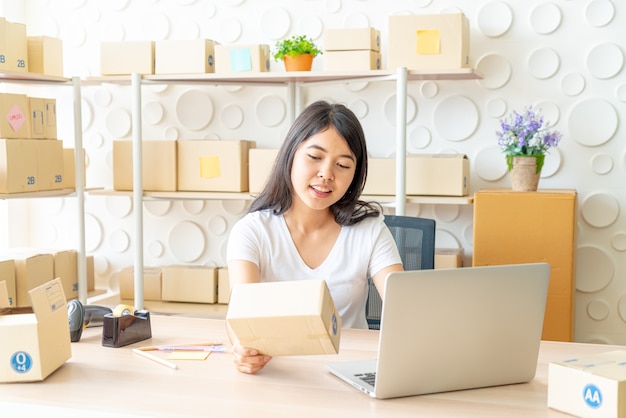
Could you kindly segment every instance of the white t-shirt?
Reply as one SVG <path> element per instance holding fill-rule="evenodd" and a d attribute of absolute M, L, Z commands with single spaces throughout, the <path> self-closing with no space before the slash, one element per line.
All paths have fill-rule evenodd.
<path fill-rule="evenodd" d="M 384 223 L 384 216 L 366 218 L 353 226 L 343 226 L 339 235 L 328 256 L 320 266 L 314 269 L 309 267 L 301 258 L 292 239 L 283 215 L 273 215 L 269 209 L 247 214 L 233 226 L 229 238 L 227 250 L 227 260 L 245 260 L 255 263 L 259 268 L 262 282 L 292 280 L 325 279 L 342 320 L 342 326 L 346 328 L 366 328 L 365 307 L 368 292 L 367 279 L 390 265 L 402 263 L 392 235 Z"/>

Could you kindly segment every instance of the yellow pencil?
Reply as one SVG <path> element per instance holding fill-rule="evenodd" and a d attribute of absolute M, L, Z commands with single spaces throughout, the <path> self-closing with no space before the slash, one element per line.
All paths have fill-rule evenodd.
<path fill-rule="evenodd" d="M 160 358 L 140 349 L 134 348 L 132 351 L 146 358 L 154 361 L 158 363 L 166 366 L 173 369 L 177 369 L 177 365 L 176 364 Z"/>

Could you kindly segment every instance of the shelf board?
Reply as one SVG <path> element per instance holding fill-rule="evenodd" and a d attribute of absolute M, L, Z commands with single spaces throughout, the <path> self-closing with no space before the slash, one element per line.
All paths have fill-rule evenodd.
<path fill-rule="evenodd" d="M 455 205 L 468 205 L 473 204 L 473 196 L 427 196 L 407 195 L 405 199 L 406 203 L 419 204 L 427 204 L 442 205 L 446 204 Z M 381 203 L 395 203 L 395 196 L 391 195 L 363 195 L 362 199 L 367 201 L 368 200 L 375 201 Z"/>
<path fill-rule="evenodd" d="M 0 194 L 0 200 L 9 199 L 15 199 L 34 198 L 57 197 L 62 197 L 71 196 L 75 194 L 75 189 L 61 189 L 59 190 L 36 191 L 34 192 L 12 193 L 6 194 Z"/>
<path fill-rule="evenodd" d="M 68 83 L 72 80 L 64 77 L 44 75 L 37 73 L 26 72 L 4 71 L 4 70 L 0 72 L 0 82 L 12 82 L 35 83 Z"/>

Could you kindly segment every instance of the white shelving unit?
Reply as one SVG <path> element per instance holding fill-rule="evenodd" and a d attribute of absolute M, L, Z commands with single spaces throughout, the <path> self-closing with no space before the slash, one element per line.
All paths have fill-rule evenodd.
<path fill-rule="evenodd" d="M 78 77 L 69 78 L 41 75 L 41 74 L 4 71 L 0 73 L 0 83 L 71 87 L 73 92 L 74 147 L 75 151 L 75 189 L 68 189 L 25 193 L 7 194 L 0 194 L 0 199 L 15 199 L 75 196 L 76 200 L 78 217 L 77 222 L 78 231 L 77 242 L 77 263 L 78 299 L 84 304 L 87 300 L 87 275 L 85 241 L 85 219 L 84 212 L 85 204 L 84 197 L 85 189 L 83 143 L 82 138 L 82 102 L 81 81 Z"/>
<path fill-rule="evenodd" d="M 99 84 L 106 83 L 130 85 L 132 89 L 133 149 L 133 192 L 101 191 L 90 191 L 90 194 L 124 195 L 132 195 L 134 208 L 141 208 L 145 199 L 253 199 L 249 193 L 159 192 L 143 192 L 142 187 L 142 103 L 141 86 L 150 84 L 241 85 L 285 86 L 287 91 L 288 112 L 289 120 L 293 121 L 303 108 L 299 90 L 303 87 L 334 83 L 343 83 L 351 81 L 372 82 L 394 82 L 396 87 L 396 186 L 397 194 L 393 196 L 368 196 L 382 203 L 394 203 L 396 214 L 404 215 L 406 203 L 441 204 L 463 205 L 472 203 L 473 199 L 469 196 L 463 197 L 406 196 L 406 119 L 407 87 L 409 81 L 426 80 L 469 80 L 482 78 L 471 69 L 462 69 L 435 71 L 409 71 L 405 68 L 398 68 L 396 72 L 381 70 L 374 70 L 355 73 L 341 72 L 272 72 L 223 74 L 144 75 L 92 77 L 85 80 L 84 84 Z M 135 309 L 143 309 L 143 267 L 143 214 L 141 210 L 134 210 L 136 240 L 134 278 Z"/>

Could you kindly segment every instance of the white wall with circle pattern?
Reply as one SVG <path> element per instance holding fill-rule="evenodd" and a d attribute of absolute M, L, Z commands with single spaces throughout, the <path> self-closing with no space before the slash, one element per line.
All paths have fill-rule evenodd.
<path fill-rule="evenodd" d="M 382 31 L 383 57 L 387 50 L 388 15 L 463 12 L 469 18 L 471 29 L 471 59 L 482 80 L 413 82 L 409 83 L 407 149 L 414 153 L 467 153 L 471 163 L 471 192 L 488 187 L 509 187 L 504 160 L 494 139 L 500 117 L 529 105 L 538 106 L 565 136 L 559 148 L 548 155 L 540 186 L 546 188 L 575 188 L 579 194 L 575 340 L 580 341 L 626 344 L 626 142 L 624 126 L 626 99 L 626 74 L 624 70 L 626 3 L 615 0 L 476 0 L 471 2 L 454 0 L 191 0 L 63 0 L 29 0 L 10 11 L 24 16 L 30 33 L 62 37 L 64 41 L 66 76 L 99 76 L 99 45 L 101 41 L 211 38 L 222 43 L 269 43 L 294 34 L 307 34 L 321 43 L 326 28 L 374 26 Z M 242 85 L 152 85 L 143 87 L 144 136 L 146 140 L 206 139 L 252 139 L 259 147 L 278 148 L 289 126 L 286 88 Z M 144 202 L 145 266 L 178 263 L 224 265 L 229 228 L 248 209 L 246 201 L 174 200 Z M 83 115 L 88 187 L 112 187 L 111 141 L 131 138 L 131 93 L 127 86 L 104 85 L 83 88 Z M 133 263 L 134 243 L 133 205 L 130 197 L 88 196 L 86 202 L 87 251 L 95 255 L 98 284 L 115 289 L 117 270 Z M 394 156 L 395 126 L 395 88 L 392 82 L 355 82 L 302 88 L 304 103 L 322 99 L 344 102 L 356 112 L 365 127 L 371 157 Z M 409 205 L 408 214 L 436 218 L 438 247 L 464 247 L 467 265 L 472 262 L 472 205 Z M 31 201 L 29 208 L 33 227 L 30 244 L 43 246 L 72 245 L 75 228 L 73 199 L 66 198 L 57 203 Z M 71 92 L 59 93 L 60 134 L 71 142 Z M 314 70 L 322 70 L 324 56 L 315 59 Z M 524 229 L 524 218 L 510 219 Z M 279 64 L 272 62 L 272 71 L 284 71 Z"/>

